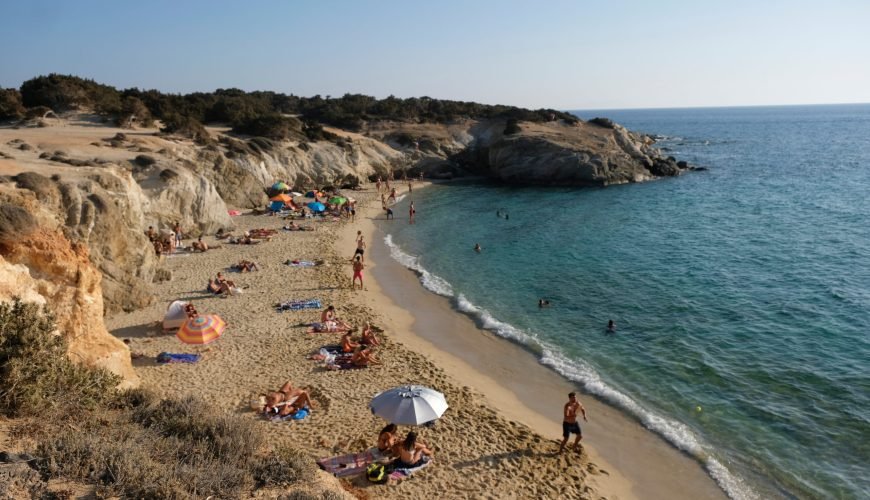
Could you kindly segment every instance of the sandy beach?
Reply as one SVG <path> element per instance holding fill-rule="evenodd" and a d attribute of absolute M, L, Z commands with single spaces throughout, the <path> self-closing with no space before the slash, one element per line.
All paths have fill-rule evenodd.
<path fill-rule="evenodd" d="M 235 233 L 258 227 L 280 230 L 271 240 L 257 245 L 225 245 L 202 254 L 180 253 L 165 257 L 173 279 L 157 285 L 158 301 L 151 307 L 106 319 L 109 330 L 118 337 L 129 340 L 132 352 L 143 355 L 133 361 L 144 386 L 166 395 L 195 394 L 214 402 L 220 410 L 248 414 L 277 438 L 295 444 L 314 459 L 364 450 L 371 445 L 386 422 L 370 413 L 366 403 L 379 391 L 406 383 L 423 384 L 445 393 L 450 408 L 433 428 L 416 429 L 435 452 L 433 464 L 399 484 L 373 485 L 360 476 L 349 481 L 372 498 L 440 497 L 454 498 L 719 498 L 723 496 L 700 466 L 613 409 L 580 395 L 590 415 L 583 452 L 558 454 L 559 420 L 570 384 L 542 366 L 520 348 L 477 329 L 469 319 L 450 310 L 449 304 L 424 291 L 411 272 L 390 261 L 380 243 L 382 238 L 372 218 L 383 216 L 373 185 L 353 194 L 360 206 L 354 223 L 305 220 L 315 231 L 280 231 L 286 220 L 257 214 L 234 217 Z M 284 300 L 314 298 L 336 307 L 339 317 L 357 327 L 367 320 L 385 329 L 377 355 L 384 364 L 359 370 L 331 371 L 307 357 L 321 346 L 338 343 L 339 333 L 308 334 L 303 324 L 319 321 L 321 309 L 278 313 L 273 305 Z M 223 337 L 208 347 L 189 346 L 162 332 L 159 324 L 168 303 L 176 299 L 191 300 L 201 314 L 218 313 L 229 325 Z M 288 379 L 310 391 L 317 406 L 305 420 L 276 423 L 264 421 L 248 408 L 252 396 L 278 387 Z M 357 230 L 369 241 L 364 291 L 352 291 L 350 258 Z M 221 298 L 204 293 L 206 281 L 220 271 L 245 288 L 240 295 Z M 155 358 L 159 352 L 202 353 L 205 358 L 196 364 L 156 365 Z M 232 273 L 227 268 L 242 259 L 255 261 L 261 269 L 250 273 Z M 296 268 L 284 264 L 289 259 L 324 260 L 322 267 Z M 411 428 L 399 427 L 402 436 Z"/>

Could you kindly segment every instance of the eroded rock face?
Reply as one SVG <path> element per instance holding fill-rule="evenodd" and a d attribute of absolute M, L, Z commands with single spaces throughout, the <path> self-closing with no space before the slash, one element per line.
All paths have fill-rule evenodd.
<path fill-rule="evenodd" d="M 73 244 L 59 231 L 41 228 L 28 234 L 18 233 L 14 240 L 4 239 L 0 244 L 0 301 L 7 301 L 17 296 L 24 300 L 46 305 L 55 313 L 58 333 L 67 339 L 69 358 L 89 366 L 102 367 L 121 376 L 123 380 L 121 387 L 135 387 L 139 380 L 132 367 L 129 349 L 126 345 L 107 331 L 103 322 L 103 300 L 101 284 L 101 274 L 89 260 L 87 247 L 81 244 Z"/>

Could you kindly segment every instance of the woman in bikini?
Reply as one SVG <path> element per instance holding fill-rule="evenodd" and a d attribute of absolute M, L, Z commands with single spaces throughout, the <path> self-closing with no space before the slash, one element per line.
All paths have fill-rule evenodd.
<path fill-rule="evenodd" d="M 287 381 L 278 391 L 270 392 L 266 397 L 266 403 L 263 412 L 271 415 L 284 416 L 290 415 L 305 407 L 313 407 L 309 394 L 305 389 L 293 389 L 291 381 Z"/>
<path fill-rule="evenodd" d="M 417 442 L 417 436 L 415 432 L 411 431 L 403 442 L 398 443 L 394 448 L 394 452 L 398 455 L 398 459 L 395 463 L 397 468 L 412 468 L 422 466 L 425 462 L 423 457 L 430 457 L 434 454 L 425 444 Z"/>
<path fill-rule="evenodd" d="M 341 340 L 341 344 L 342 352 L 347 353 L 352 353 L 360 344 L 352 340 L 352 331 L 346 331 L 342 336 Z"/>
<path fill-rule="evenodd" d="M 360 342 L 362 345 L 375 346 L 379 345 L 380 343 L 375 334 L 369 322 L 366 322 L 363 329 Z"/>
<path fill-rule="evenodd" d="M 359 279 L 360 285 L 360 289 L 363 289 L 363 281 L 362 272 L 365 267 L 361 259 L 361 256 L 357 256 L 353 264 L 353 269 L 352 288 L 356 288 L 355 284 L 357 279 Z"/>

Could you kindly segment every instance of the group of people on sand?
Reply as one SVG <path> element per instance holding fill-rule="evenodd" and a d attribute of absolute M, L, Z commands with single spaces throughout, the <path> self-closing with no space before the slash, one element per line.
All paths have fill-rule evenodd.
<path fill-rule="evenodd" d="M 382 207 L 386 214 L 386 219 L 390 220 L 394 219 L 394 213 L 390 205 L 395 204 L 397 200 L 397 191 L 396 187 L 390 187 L 389 178 L 385 183 L 385 191 L 381 193 L 381 179 L 379 176 L 376 183 L 377 191 L 380 195 Z M 416 208 L 412 199 L 409 206 L 409 224 L 415 224 Z M 410 194 L 413 190 L 413 187 L 411 178 L 408 178 L 408 191 Z M 420 175 L 420 180 L 422 180 L 422 172 Z"/>
<path fill-rule="evenodd" d="M 399 438 L 397 425 L 390 423 L 381 430 L 374 446 L 362 453 L 318 460 L 318 466 L 327 472 L 333 474 L 342 474 L 349 468 L 353 468 L 352 472 L 362 472 L 368 464 L 375 463 L 390 464 L 393 469 L 411 469 L 422 466 L 434 456 L 434 452 L 423 442 L 418 437 L 416 431 L 409 431 L 404 439 Z"/>

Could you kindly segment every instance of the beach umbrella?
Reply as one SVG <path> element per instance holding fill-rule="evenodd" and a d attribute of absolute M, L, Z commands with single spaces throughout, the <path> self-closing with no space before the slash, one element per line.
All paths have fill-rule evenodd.
<path fill-rule="evenodd" d="M 278 182 L 272 185 L 272 190 L 277 191 L 286 191 L 290 189 L 290 186 L 283 182 Z"/>
<path fill-rule="evenodd" d="M 319 202 L 312 202 L 307 204 L 307 207 L 311 209 L 312 211 L 317 212 L 321 212 L 325 210 L 326 209 L 325 205 Z"/>
<path fill-rule="evenodd" d="M 208 344 L 218 339 L 222 334 L 226 326 L 225 321 L 217 315 L 213 314 L 200 315 L 188 320 L 179 329 L 177 333 L 177 338 L 187 344 Z"/>
<path fill-rule="evenodd" d="M 289 195 L 285 194 L 282 193 L 277 195 L 270 198 L 268 199 L 271 201 L 279 201 L 285 203 L 291 203 L 293 198 Z"/>
<path fill-rule="evenodd" d="M 441 417 L 448 407 L 444 394 L 427 387 L 414 385 L 406 385 L 384 391 L 378 394 L 370 401 L 369 406 L 373 414 L 380 416 L 389 422 L 401 425 L 421 425 L 435 420 Z"/>
<path fill-rule="evenodd" d="M 314 191 L 310 191 L 306 193 L 305 192 L 305 197 L 312 198 L 314 198 L 316 194 Z"/>
<path fill-rule="evenodd" d="M 332 204 L 339 205 L 344 204 L 347 200 L 346 198 L 338 196 L 336 196 L 329 199 L 328 202 Z"/>

